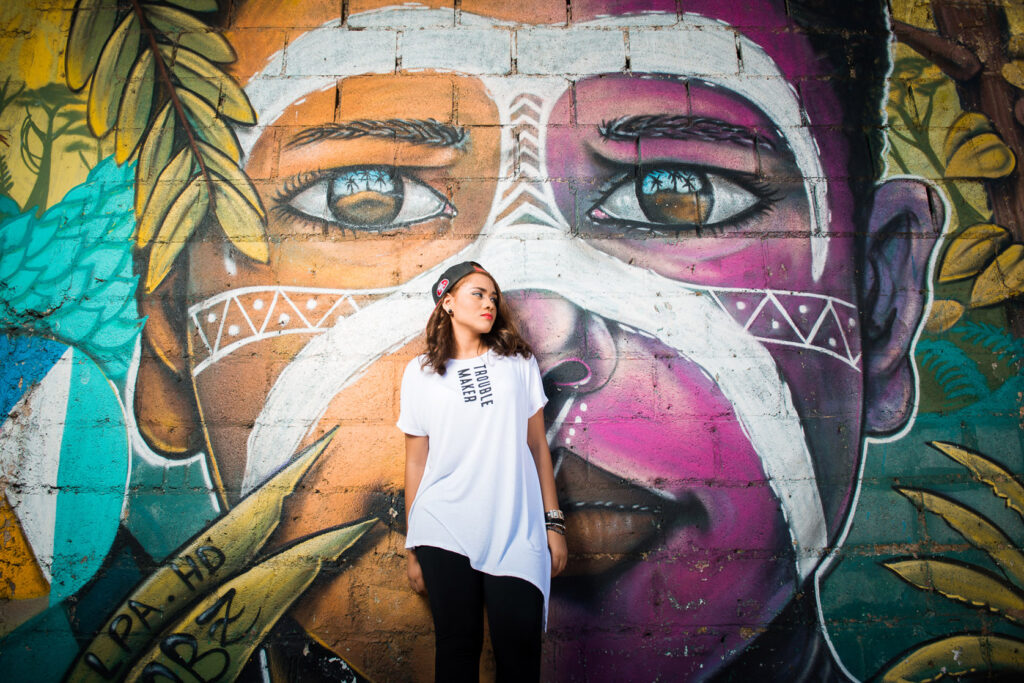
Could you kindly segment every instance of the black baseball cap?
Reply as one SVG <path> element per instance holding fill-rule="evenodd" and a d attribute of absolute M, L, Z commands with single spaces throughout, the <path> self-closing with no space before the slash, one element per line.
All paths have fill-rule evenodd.
<path fill-rule="evenodd" d="M 454 265 L 445 270 L 435 282 L 431 290 L 434 302 L 436 306 L 445 294 L 453 288 L 461 279 L 470 274 L 477 272 L 491 276 L 480 264 L 470 261 L 466 261 Z"/>

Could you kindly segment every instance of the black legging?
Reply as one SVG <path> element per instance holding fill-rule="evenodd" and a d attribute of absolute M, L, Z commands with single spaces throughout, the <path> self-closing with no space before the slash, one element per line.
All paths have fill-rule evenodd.
<path fill-rule="evenodd" d="M 426 586 L 436 634 L 435 665 L 435 682 L 476 683 L 479 679 L 480 656 L 483 642 L 483 610 L 486 605 L 490 634 L 495 656 L 498 683 L 539 681 L 543 611 L 543 596 L 540 590 L 528 581 L 516 577 L 494 576 L 473 569 L 465 556 L 450 551 L 428 546 L 420 546 L 415 549 Z"/>

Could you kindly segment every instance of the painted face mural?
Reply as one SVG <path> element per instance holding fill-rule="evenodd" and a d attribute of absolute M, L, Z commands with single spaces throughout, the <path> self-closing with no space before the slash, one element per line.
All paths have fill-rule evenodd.
<path fill-rule="evenodd" d="M 937 203 L 919 183 L 894 183 L 871 196 L 849 178 L 856 154 L 841 127 L 843 102 L 816 79 L 832 68 L 775 6 L 745 7 L 742 17 L 720 2 L 692 3 L 679 19 L 672 7 L 609 17 L 605 8 L 585 9 L 561 45 L 544 26 L 517 36 L 516 73 L 509 76 L 510 26 L 537 16 L 529 6 L 492 12 L 463 2 L 460 29 L 441 28 L 451 10 L 384 6 L 350 14 L 348 27 L 403 26 L 400 69 L 372 32 L 348 31 L 310 16 L 281 51 L 257 43 L 247 56 L 244 26 L 265 23 L 274 9 L 248 2 L 237 20 L 240 73 L 260 124 L 235 131 L 269 214 L 270 262 L 257 265 L 216 239 L 193 243 L 185 273 L 188 364 L 217 476 L 231 501 L 258 487 L 300 447 L 338 424 L 342 428 L 306 486 L 286 507 L 280 542 L 368 515 L 400 518 L 403 445 L 393 422 L 400 369 L 416 349 L 430 305 L 429 284 L 453 261 L 479 260 L 497 277 L 538 357 L 551 401 L 545 415 L 571 541 L 570 568 L 553 590 L 548 670 L 558 678 L 706 677 L 742 659 L 743 650 L 775 621 L 791 619 L 787 661 L 815 660 L 819 671 L 831 666 L 816 629 L 787 614 L 840 533 L 853 496 L 863 433 L 893 431 L 909 417 L 913 386 L 906 355 L 920 315 L 930 241 L 885 242 L 893 223 L 934 235 Z M 428 637 L 386 662 L 371 632 L 428 627 L 428 615 L 420 598 L 402 590 L 401 528 L 396 524 L 349 571 L 309 592 L 293 613 L 304 630 L 372 678 L 428 671 Z M 865 393 L 871 391 L 877 415 L 864 419 Z"/>
<path fill-rule="evenodd" d="M 971 99 L 973 74 L 935 85 L 949 61 L 909 53 L 1005 20 L 949 20 L 954 2 L 931 0 L 928 20 L 914 2 L 836 3 L 823 0 L 608 0 L 314 3 L 169 1 L 162 3 L 78 3 L 61 42 L 106 10 L 110 39 L 93 41 L 94 73 L 66 58 L 58 87 L 22 95 L 0 85 L 0 161 L 46 157 L 43 130 L 11 119 L 15 103 L 38 123 L 63 92 L 97 151 L 63 199 L 46 177 L 12 191 L 0 163 L 0 323 L 0 353 L 26 369 L 1 368 L 0 498 L 0 669 L 13 680 L 194 678 L 206 680 L 431 680 L 434 637 L 426 601 L 407 587 L 403 492 L 404 440 L 396 425 L 402 369 L 422 348 L 432 282 L 453 263 L 475 260 L 492 273 L 538 359 L 549 401 L 544 413 L 570 552 L 568 568 L 552 584 L 543 680 L 837 680 L 970 670 L 1023 670 L 1018 614 L 998 601 L 1024 586 L 1014 533 L 1023 501 L 999 487 L 1020 457 L 1024 346 L 1011 334 L 1024 250 L 1000 201 L 1015 193 L 964 179 L 1008 182 L 1023 151 L 998 116 L 979 117 L 991 94 Z M 151 111 L 132 77 L 99 143 L 94 86 L 114 70 L 157 73 L 158 57 L 170 71 L 154 80 Z M 144 149 L 163 136 L 168 173 L 196 136 L 206 154 L 174 181 L 144 180 Z M 999 34 L 1005 59 L 978 72 L 1024 91 L 1020 38 Z M 987 611 L 934 620 L 936 594 L 1009 614 L 1010 627 Z M 266 243 L 228 200 L 250 185 L 248 206 L 266 209 Z M 155 225 L 137 199 L 162 184 L 174 205 Z M 933 273 L 934 246 L 945 231 L 953 238 Z M 121 40 L 136 61 L 102 56 Z M 957 476 L 919 452 L 956 461 Z M 131 33 L 133 13 L 156 37 Z M 972 68 L 959 47 L 951 53 L 963 74 Z M 138 153 L 123 152 L 134 125 Z"/>

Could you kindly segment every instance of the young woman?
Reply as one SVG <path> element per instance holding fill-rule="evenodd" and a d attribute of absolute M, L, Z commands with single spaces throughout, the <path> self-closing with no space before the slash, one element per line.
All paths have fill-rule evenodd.
<path fill-rule="evenodd" d="M 541 646 L 551 576 L 563 570 L 567 559 L 564 518 L 558 507 L 552 463 L 546 439 L 542 408 L 546 402 L 537 361 L 517 331 L 495 281 L 479 264 L 465 261 L 446 270 L 431 289 L 436 306 L 426 325 L 427 353 L 410 362 L 403 376 L 398 426 L 406 435 L 405 497 L 407 512 L 408 578 L 414 590 L 427 593 L 435 627 L 435 681 L 477 681 L 483 638 L 483 613 L 486 608 L 499 681 L 538 681 Z"/>

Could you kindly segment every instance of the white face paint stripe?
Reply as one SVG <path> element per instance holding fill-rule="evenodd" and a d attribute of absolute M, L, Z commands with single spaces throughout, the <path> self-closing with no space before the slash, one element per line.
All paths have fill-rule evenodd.
<path fill-rule="evenodd" d="M 394 292 L 395 288 L 379 290 L 352 290 L 294 287 L 271 285 L 241 288 L 218 294 L 189 308 L 189 323 L 200 342 L 194 348 L 193 376 L 197 376 L 223 358 L 249 344 L 278 336 L 297 334 L 321 334 L 330 328 L 327 317 L 343 303 L 350 305 L 354 311 L 360 309 L 355 297 L 371 294 L 382 296 Z M 856 372 L 860 373 L 860 354 L 853 352 L 848 338 L 858 328 L 856 305 L 835 297 L 811 292 L 741 288 L 701 287 L 717 305 L 727 312 L 762 344 L 786 346 L 823 354 L 843 362 Z M 207 337 L 201 321 L 212 313 L 220 319 L 225 308 L 224 301 L 231 299 L 231 306 L 244 310 L 252 306 L 246 295 L 263 294 L 262 305 L 259 311 L 249 311 L 247 316 L 254 324 L 260 316 L 263 320 L 255 334 L 244 333 L 225 344 L 218 344 L 216 338 Z M 299 319 L 288 327 L 278 326 L 278 319 L 282 311 L 293 315 L 292 305 L 286 302 L 285 295 L 297 301 L 317 294 L 336 301 L 321 320 L 303 322 Z M 767 309 L 783 322 L 782 331 L 774 336 L 759 335 L 750 329 L 757 317 L 754 313 Z M 823 302 L 807 332 L 793 319 L 797 303 L 808 299 Z M 727 295 L 746 295 L 757 300 L 749 310 L 736 308 L 736 303 L 728 304 Z M 830 338 L 819 336 L 818 332 L 827 324 L 838 330 L 839 336 L 834 346 L 828 343 Z M 511 221 L 520 220 L 526 212 L 517 211 L 507 217 Z"/>
<path fill-rule="evenodd" d="M 395 289 L 390 295 L 339 321 L 333 328 L 308 343 L 277 379 L 249 437 L 243 493 L 250 490 L 283 465 L 305 435 L 321 420 L 334 396 L 357 380 L 370 365 L 418 335 L 433 303 L 427 292 L 436 275 L 452 263 L 468 259 L 482 260 L 507 291 L 534 289 L 552 292 L 586 310 L 654 336 L 697 364 L 714 380 L 733 407 L 744 432 L 762 461 L 767 479 L 786 519 L 794 546 L 797 571 L 802 580 L 811 573 L 827 543 L 827 529 L 812 461 L 789 388 L 780 376 L 771 354 L 699 287 L 675 281 L 624 263 L 572 237 L 549 189 L 540 196 L 517 192 L 518 186 L 538 184 L 537 178 L 502 179 L 492 205 L 491 217 L 478 240 L 457 255 Z M 560 89 L 521 91 L 525 83 L 498 79 L 488 83 L 504 123 L 527 94 L 542 102 L 535 125 L 540 149 L 538 175 L 545 176 L 546 114 L 560 94 Z M 507 213 L 509 196 L 530 204 L 546 221 L 521 223 L 516 212 Z M 571 287 L 557 274 L 573 273 Z M 530 268 L 531 263 L 545 263 L 545 269 Z M 504 218 L 493 222 L 500 211 Z M 609 291 L 622 293 L 610 298 Z"/>
<path fill-rule="evenodd" d="M 371 364 L 416 337 L 433 305 L 427 290 L 439 272 L 452 263 L 471 258 L 483 261 L 507 291 L 534 289 L 552 292 L 593 313 L 654 335 L 714 377 L 763 463 L 768 481 L 790 527 L 800 578 L 808 576 L 826 546 L 826 525 L 812 461 L 789 388 L 781 379 L 771 354 L 697 288 L 627 265 L 577 240 L 559 239 L 549 226 L 508 223 L 446 262 L 402 285 L 392 294 L 346 318 L 308 343 L 277 379 L 250 435 L 243 493 L 248 492 L 285 463 L 307 432 L 318 423 L 335 395 L 356 381 Z M 571 286 L 554 273 L 573 272 Z M 550 264 L 541 271 L 528 267 L 529 262 Z M 608 297 L 607 291 L 623 292 L 621 297 Z"/>

